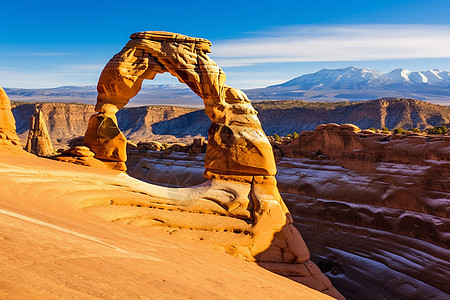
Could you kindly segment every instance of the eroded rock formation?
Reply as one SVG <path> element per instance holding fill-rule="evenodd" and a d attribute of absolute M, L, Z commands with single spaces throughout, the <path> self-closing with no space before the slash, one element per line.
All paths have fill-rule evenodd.
<path fill-rule="evenodd" d="M 19 140 L 16 133 L 16 129 L 15 120 L 13 115 L 11 111 L 11 105 L 8 97 L 5 91 L 0 87 L 0 145 L 10 145 L 19 146 L 20 144 Z"/>
<path fill-rule="evenodd" d="M 313 133 L 311 132 L 306 135 L 302 133 L 300 139 L 294 139 L 290 144 L 277 144 L 275 147 L 280 149 L 285 157 L 314 157 L 319 153 L 325 155 L 330 159 L 348 163 L 355 162 L 355 168 L 361 161 L 374 163 L 381 162 L 387 162 L 425 165 L 427 160 L 433 160 L 450 161 L 450 152 L 448 148 L 449 136 L 439 136 L 431 137 L 418 134 L 402 135 L 391 135 L 387 133 L 376 133 L 371 130 L 361 130 L 357 127 L 351 124 L 338 125 L 333 123 L 318 125 Z"/>
<path fill-rule="evenodd" d="M 277 164 L 277 185 L 282 197 L 293 216 L 294 222 L 312 253 L 312 259 L 331 279 L 335 287 L 349 299 L 417 299 L 425 295 L 433 299 L 446 299 L 450 291 L 447 281 L 450 270 L 449 240 L 450 170 L 450 136 L 393 135 L 389 134 L 364 133 L 356 126 L 349 124 L 321 124 L 315 131 L 303 132 L 289 144 L 274 143 L 282 157 Z M 130 162 L 129 167 L 133 176 L 162 184 L 185 186 L 202 183 L 204 154 L 189 156 L 184 153 L 167 153 L 149 150 L 145 152 L 129 151 Z M 133 167 L 132 161 L 139 162 Z"/>
<path fill-rule="evenodd" d="M 282 195 L 294 217 L 295 222 L 313 253 L 313 260 L 332 277 L 333 284 L 349 299 L 418 299 L 426 295 L 431 299 L 447 299 L 449 294 L 448 275 L 450 271 L 449 239 L 450 225 L 448 208 L 450 203 L 450 136 L 395 135 L 367 133 L 357 133 L 353 130 L 342 130 L 342 125 L 334 128 L 321 126 L 310 135 L 301 136 L 290 144 L 278 145 L 286 157 L 278 164 L 278 186 Z"/>
<path fill-rule="evenodd" d="M 169 72 L 187 85 L 204 100 L 205 111 L 214 124 L 209 129 L 208 152 L 205 165 L 209 177 L 226 173 L 256 174 L 274 176 L 276 170 L 270 145 L 263 132 L 255 111 L 244 93 L 225 85 L 225 73 L 205 54 L 210 52 L 210 42 L 204 39 L 195 38 L 164 32 L 143 32 L 134 34 L 124 49 L 113 57 L 102 72 L 98 85 L 98 99 L 96 109 L 99 113 L 91 118 L 85 137 L 85 144 L 91 148 L 99 159 L 126 162 L 125 146 L 127 142 L 118 128 L 115 113 L 140 91 L 143 79 L 152 79 L 159 73 Z"/>
<path fill-rule="evenodd" d="M 144 79 L 153 79 L 158 73 L 169 72 L 187 85 L 204 100 L 205 111 L 212 122 L 209 133 L 204 176 L 210 180 L 199 186 L 187 189 L 160 188 L 162 195 L 156 196 L 158 187 L 152 188 L 153 199 L 146 203 L 135 203 L 126 199 L 116 204 L 140 207 L 126 212 L 127 216 L 143 213 L 147 216 L 141 225 L 159 225 L 197 233 L 201 238 L 223 248 L 226 252 L 260 264 L 268 269 L 340 299 L 341 295 L 333 288 L 330 282 L 309 259 L 310 254 L 301 236 L 293 224 L 292 218 L 278 191 L 275 178 L 276 168 L 272 148 L 261 127 L 255 111 L 244 93 L 225 84 L 225 74 L 207 55 L 210 51 L 210 41 L 166 32 L 141 32 L 133 34 L 127 45 L 109 61 L 102 73 L 98 85 L 98 99 L 95 110 L 99 113 L 91 117 L 85 136 L 85 144 L 95 153 L 95 157 L 103 161 L 121 163 L 126 161 L 126 141 L 118 126 L 116 112 L 138 93 Z M 157 209 L 167 210 L 163 215 Z M 146 208 L 145 213 L 140 210 L 141 206 Z"/>
<path fill-rule="evenodd" d="M 52 144 L 42 112 L 40 109 L 36 108 L 34 115 L 30 119 L 30 128 L 28 134 L 27 144 L 26 145 L 25 150 L 31 153 L 35 154 L 39 156 L 45 156 L 53 154 L 54 150 Z"/>

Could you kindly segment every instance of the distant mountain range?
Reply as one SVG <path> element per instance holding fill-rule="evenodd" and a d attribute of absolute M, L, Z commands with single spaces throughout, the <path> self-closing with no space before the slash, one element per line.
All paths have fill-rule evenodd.
<path fill-rule="evenodd" d="M 40 89 L 4 88 L 11 101 L 31 102 L 75 103 L 95 104 L 97 97 L 97 90 L 96 86 L 65 86 L 56 88 Z M 143 85 L 141 90 L 138 95 L 131 100 L 129 106 L 154 105 L 170 105 L 203 107 L 203 100 L 192 92 L 187 86 L 180 84 L 166 84 L 164 85 Z"/>
<path fill-rule="evenodd" d="M 384 74 L 378 71 L 370 69 L 351 67 L 341 69 L 323 69 L 315 73 L 301 76 L 288 81 L 279 85 L 270 86 L 269 88 L 278 87 L 294 87 L 308 90 L 329 89 L 343 89 L 354 90 L 368 88 L 384 88 L 388 87 L 395 88 L 401 87 L 426 86 L 431 86 L 450 87 L 450 72 L 437 70 L 431 70 L 419 72 L 413 72 L 403 69 L 396 69 L 388 73 Z"/>
<path fill-rule="evenodd" d="M 315 73 L 304 75 L 293 79 L 281 84 L 259 89 L 246 90 L 246 92 L 252 100 L 292 100 L 296 99 L 310 101 L 355 101 L 366 100 L 389 97 L 400 98 L 414 98 L 438 104 L 450 105 L 450 71 L 432 70 L 417 72 L 413 72 L 403 69 L 397 69 L 385 74 L 376 70 L 352 67 L 340 69 L 323 69 Z"/>
<path fill-rule="evenodd" d="M 368 100 L 388 97 L 401 98 L 414 98 L 438 104 L 450 105 L 450 72 L 438 70 L 415 72 L 403 69 L 397 69 L 385 74 L 376 70 L 353 67 L 339 69 L 323 69 L 318 72 L 297 77 L 284 83 L 263 88 L 244 90 L 252 101 L 276 100 L 333 101 L 355 101 Z M 4 88 L 12 101 L 67 102 L 78 102 L 90 104 L 96 103 L 96 86 L 75 87 L 67 86 L 49 89 L 26 89 Z M 171 105 L 201 107 L 203 103 L 201 98 L 196 95 L 186 86 L 181 85 L 144 85 L 140 93 L 130 101 L 130 106 L 143 105 Z"/>

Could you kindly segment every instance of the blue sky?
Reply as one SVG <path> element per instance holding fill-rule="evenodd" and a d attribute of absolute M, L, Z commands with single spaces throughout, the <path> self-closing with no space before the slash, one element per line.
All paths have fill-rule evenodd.
<path fill-rule="evenodd" d="M 371 68 L 386 72 L 396 68 L 405 68 L 415 71 L 437 68 L 450 71 L 450 0 L 411 1 L 380 0 L 364 1 L 330 1 L 326 0 L 302 1 L 141 1 L 46 1 L 37 1 L 3 1 L 0 8 L 0 86 L 25 88 L 52 87 L 67 85 L 95 85 L 102 68 L 113 55 L 121 50 L 131 33 L 139 31 L 156 30 L 170 31 L 211 40 L 213 44 L 211 56 L 226 72 L 228 85 L 239 88 L 262 87 L 283 82 L 297 76 L 317 71 L 323 68 L 338 68 L 352 66 Z M 177 83 L 168 75 L 159 75 L 152 84 Z"/>

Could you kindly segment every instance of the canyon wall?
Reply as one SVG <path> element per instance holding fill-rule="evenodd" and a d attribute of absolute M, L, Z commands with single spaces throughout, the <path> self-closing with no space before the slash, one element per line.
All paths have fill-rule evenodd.
<path fill-rule="evenodd" d="M 143 106 L 125 108 L 117 113 L 117 118 L 120 124 L 121 129 L 127 138 L 136 142 L 150 140 L 160 140 L 164 141 L 168 140 L 177 141 L 184 138 L 185 142 L 192 140 L 192 136 L 199 135 L 199 132 L 206 134 L 210 122 L 203 111 L 194 109 L 168 106 Z M 12 111 L 16 120 L 17 128 L 17 132 L 22 141 L 26 141 L 30 125 L 29 120 L 37 108 L 41 110 L 46 121 L 51 138 L 53 143 L 62 147 L 66 145 L 69 140 L 82 136 L 85 134 L 89 119 L 95 109 L 93 105 L 74 103 L 30 103 L 12 102 Z M 193 130 L 192 134 L 180 135 L 171 134 L 171 128 L 165 125 L 164 121 L 171 120 L 175 120 L 178 124 L 178 128 L 192 128 L 193 124 L 200 115 L 204 118 L 196 126 L 201 129 Z M 193 117 L 189 116 L 194 113 Z"/>
<path fill-rule="evenodd" d="M 412 128 L 417 127 L 422 129 L 438 125 L 450 123 L 450 107 L 428 103 L 423 101 L 408 99 L 395 99 L 393 100 L 374 100 L 361 102 L 321 103 L 314 103 L 302 101 L 275 101 L 258 103 L 254 104 L 263 128 L 268 135 L 284 135 L 305 130 L 314 130 L 316 126 L 322 123 L 332 122 L 340 124 L 347 123 L 355 124 L 363 129 L 372 127 L 379 128 L 385 126 L 391 129 L 397 127 Z M 153 140 L 176 142 L 174 141 L 190 142 L 193 136 L 206 136 L 211 122 L 203 110 L 168 106 L 141 106 L 139 107 L 125 107 L 117 113 L 119 127 L 126 137 L 135 142 Z M 50 135 L 53 143 L 62 145 L 72 138 L 84 135 L 90 115 L 94 109 L 92 105 L 80 104 L 48 103 L 30 103 L 12 102 L 12 109 L 17 125 L 17 131 L 21 139 L 25 141 L 29 127 L 29 119 L 37 107 L 42 110 L 48 126 Z"/>
<path fill-rule="evenodd" d="M 304 130 L 314 130 L 317 125 L 323 123 L 336 123 L 340 124 L 349 123 L 356 125 L 362 129 L 366 129 L 372 127 L 380 129 L 384 126 L 390 129 L 401 127 L 405 129 L 414 128 L 418 128 L 422 130 L 429 127 L 450 123 L 450 106 L 432 104 L 427 102 L 413 99 L 396 99 L 381 99 L 356 102 L 314 103 L 302 101 L 271 101 L 255 104 L 255 108 L 262 113 L 260 116 L 262 125 L 268 135 L 278 134 L 284 136 L 295 131 L 299 133 Z"/>
<path fill-rule="evenodd" d="M 294 216 L 297 227 L 314 253 L 314 259 L 332 280 L 336 287 L 349 299 L 416 299 L 425 296 L 431 299 L 445 299 L 450 292 L 448 285 L 448 275 L 450 271 L 449 239 L 450 225 L 448 208 L 450 204 L 450 137 L 427 138 L 418 136 L 365 135 L 336 129 L 329 130 L 316 130 L 311 136 L 302 136 L 291 144 L 278 146 L 285 156 L 278 164 L 278 185 L 287 205 Z"/>

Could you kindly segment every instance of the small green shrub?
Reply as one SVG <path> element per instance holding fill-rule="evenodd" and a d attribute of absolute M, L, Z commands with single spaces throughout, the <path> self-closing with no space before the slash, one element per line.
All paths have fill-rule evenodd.
<path fill-rule="evenodd" d="M 297 139 L 299 136 L 300 135 L 296 132 L 295 131 L 292 135 L 293 137 L 293 139 Z"/>
<path fill-rule="evenodd" d="M 373 127 L 370 127 L 369 130 L 375 131 L 377 130 Z"/>
<path fill-rule="evenodd" d="M 278 134 L 274 134 L 273 137 L 276 142 L 281 142 L 281 139 L 279 135 Z"/>
<path fill-rule="evenodd" d="M 412 132 L 417 133 L 421 133 L 421 130 L 418 128 L 414 128 L 413 127 Z"/>
<path fill-rule="evenodd" d="M 407 132 L 401 127 L 399 128 L 395 128 L 393 132 L 395 133 L 393 134 L 404 134 Z"/>
<path fill-rule="evenodd" d="M 292 139 L 293 137 L 293 135 L 291 134 L 289 134 L 285 137 L 290 138 Z"/>
<path fill-rule="evenodd" d="M 382 130 L 383 132 L 387 132 L 390 130 L 386 127 L 382 127 L 381 131 Z"/>
<path fill-rule="evenodd" d="M 443 125 L 441 126 L 436 126 L 432 128 L 427 130 L 427 133 L 430 134 L 446 134 L 448 133 L 448 129 L 447 126 Z"/>

